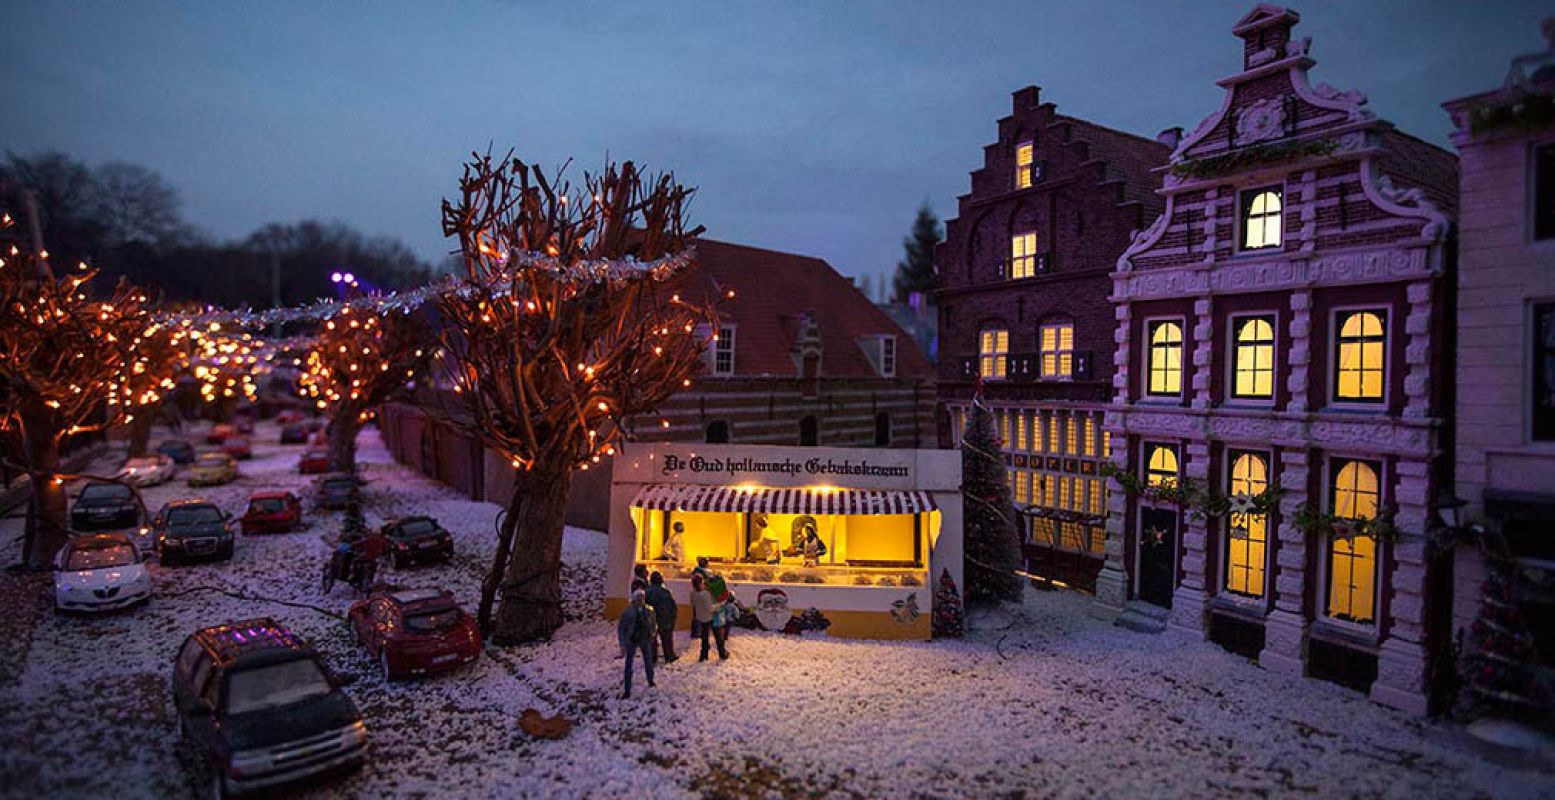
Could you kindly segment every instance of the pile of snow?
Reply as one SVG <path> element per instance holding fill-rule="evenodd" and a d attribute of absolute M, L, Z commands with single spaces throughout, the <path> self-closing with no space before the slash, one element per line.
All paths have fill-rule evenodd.
<path fill-rule="evenodd" d="M 1083 595 L 1028 592 L 1024 605 L 986 618 L 964 641 L 876 643 L 736 631 L 730 661 L 699 663 L 682 632 L 682 661 L 660 668 L 657 686 L 622 701 L 613 627 L 602 619 L 604 535 L 569 528 L 564 549 L 568 623 L 548 645 L 488 650 L 472 667 L 434 679 L 385 684 L 339 620 L 320 612 L 214 592 L 308 604 L 342 615 L 352 600 L 347 587 L 321 597 L 317 580 L 341 516 L 309 514 L 314 525 L 304 533 L 241 538 L 232 563 L 152 569 L 158 597 L 146 608 L 100 618 L 55 618 L 41 603 L 6 603 L 0 615 L 36 615 L 25 624 L 0 624 L 0 650 L 24 653 L 19 669 L 0 664 L 0 770 L 9 793 L 43 796 L 177 797 L 193 792 L 175 747 L 176 728 L 167 688 L 172 658 L 185 635 L 201 626 L 259 615 L 273 615 L 311 639 L 349 684 L 371 730 L 375 757 L 368 770 L 303 793 L 306 797 L 684 796 L 898 796 L 979 797 L 1006 794 L 1206 797 L 1257 794 L 1530 797 L 1555 793 L 1552 774 L 1502 769 L 1465 751 L 1456 727 L 1406 718 L 1335 685 L 1271 675 L 1237 656 L 1179 634 L 1137 635 L 1089 618 Z M 448 587 L 472 611 L 493 544 L 497 506 L 461 499 L 448 489 L 391 462 L 374 431 L 362 436 L 370 524 L 409 512 L 433 515 L 456 536 L 454 563 L 380 572 L 395 585 Z M 194 491 L 175 483 L 145 491 L 152 509 L 169 499 L 199 494 L 238 514 L 250 490 L 306 487 L 293 465 L 302 448 L 277 446 L 274 426 L 262 425 L 238 484 Z M 517 728 L 517 717 L 527 707 L 570 716 L 578 727 L 562 741 L 531 742 Z M 19 520 L 0 522 L 0 560 L 12 561 Z M 2 598 L 26 597 L 19 576 L 5 574 Z"/>

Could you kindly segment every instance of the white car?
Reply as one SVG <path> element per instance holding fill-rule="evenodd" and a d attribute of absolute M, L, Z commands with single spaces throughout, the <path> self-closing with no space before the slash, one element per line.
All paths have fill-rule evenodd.
<path fill-rule="evenodd" d="M 55 611 L 103 611 L 117 609 L 149 600 L 151 596 L 151 582 L 142 553 L 129 536 L 121 533 L 107 533 L 73 538 L 60 550 L 55 563 Z"/>
<path fill-rule="evenodd" d="M 176 472 L 176 465 L 170 457 L 159 452 L 151 455 L 128 459 L 120 471 L 117 477 L 140 487 L 158 485 L 172 479 Z"/>

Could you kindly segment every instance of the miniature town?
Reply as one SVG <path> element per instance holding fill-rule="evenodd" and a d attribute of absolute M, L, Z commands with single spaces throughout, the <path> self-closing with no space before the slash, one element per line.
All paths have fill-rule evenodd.
<path fill-rule="evenodd" d="M 523 131 L 488 130 L 414 207 L 447 260 L 337 222 L 272 223 L 227 242 L 183 220 L 177 190 L 151 169 L 120 161 L 91 165 L 48 145 L 77 85 L 44 77 L 51 59 L 22 47 L 12 79 L 56 87 L 59 108 L 23 101 L 0 134 L 18 139 L 0 169 L 0 797 L 687 797 L 1555 797 L 1555 17 L 1475 51 L 1483 83 L 1428 99 L 1436 127 L 1406 131 L 1377 110 L 1422 100 L 1368 95 L 1367 77 L 1319 67 L 1334 30 L 1364 40 L 1387 32 L 1333 26 L 1338 8 L 1255 5 L 1225 16 L 1190 50 L 1209 72 L 1160 130 L 1124 130 L 1063 111 L 1087 85 L 1003 86 L 1009 106 L 984 108 L 981 139 L 940 143 L 973 167 L 943 224 L 924 202 L 888 275 L 848 274 L 779 231 L 742 242 L 721 230 L 695 156 L 525 152 Z M 18 24 L 87 41 L 108 18 L 40 7 Z M 68 73 L 108 75 L 106 59 Z"/>

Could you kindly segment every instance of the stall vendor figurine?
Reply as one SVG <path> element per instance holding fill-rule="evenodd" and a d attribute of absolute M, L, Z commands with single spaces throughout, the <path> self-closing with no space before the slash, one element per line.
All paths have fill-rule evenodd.
<path fill-rule="evenodd" d="M 672 531 L 665 541 L 663 549 L 663 560 L 675 562 L 680 562 L 684 554 L 683 538 L 684 530 L 684 523 L 676 521 L 672 527 Z"/>
<path fill-rule="evenodd" d="M 795 520 L 792 534 L 795 555 L 803 555 L 803 566 L 812 567 L 819 565 L 819 558 L 827 554 L 827 548 L 819 536 L 817 524 L 814 518 L 808 515 L 799 517 Z"/>
<path fill-rule="evenodd" d="M 776 533 L 767 527 L 767 518 L 763 513 L 754 518 L 753 523 L 759 531 L 758 539 L 747 548 L 747 557 L 750 562 L 776 564 L 781 561 L 782 554 Z"/>

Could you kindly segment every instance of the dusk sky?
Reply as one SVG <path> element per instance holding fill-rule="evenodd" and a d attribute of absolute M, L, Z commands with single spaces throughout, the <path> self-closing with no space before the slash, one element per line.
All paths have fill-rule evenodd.
<path fill-rule="evenodd" d="M 188 221 L 218 237 L 238 237 L 267 222 L 336 218 L 372 234 L 397 236 L 434 262 L 450 248 L 439 231 L 438 201 L 455 191 L 461 160 L 473 149 L 516 147 L 528 160 L 593 168 L 605 155 L 636 160 L 701 188 L 692 211 L 711 237 L 824 257 L 845 274 L 887 274 L 894 266 L 917 205 L 927 199 L 942 218 L 950 216 L 1015 89 L 1034 83 L 1063 112 L 1146 136 L 1173 125 L 1190 128 L 1222 102 L 1215 80 L 1237 71 L 1241 49 L 1228 30 L 1252 2 L 1163 3 L 1133 2 L 554 4 L 477 2 L 396 4 L 12 3 L 0 28 L 0 148 L 23 154 L 56 148 L 91 163 L 122 159 L 156 169 L 181 192 Z M 1365 92 L 1377 114 L 1434 143 L 1445 144 L 1449 124 L 1440 102 L 1498 85 L 1512 56 L 1541 48 L 1538 23 L 1550 6 L 1532 2 L 1304 2 L 1297 35 L 1314 38 L 1315 80 Z"/>

